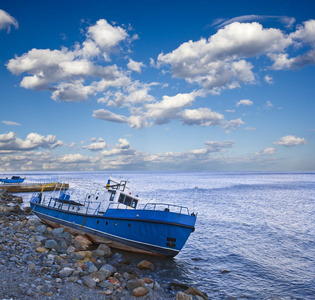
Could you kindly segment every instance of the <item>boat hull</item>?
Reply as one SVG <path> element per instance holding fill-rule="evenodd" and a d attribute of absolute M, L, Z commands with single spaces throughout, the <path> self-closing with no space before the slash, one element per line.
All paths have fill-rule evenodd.
<path fill-rule="evenodd" d="M 70 207 L 68 211 L 55 208 L 31 202 L 31 208 L 34 214 L 46 223 L 53 227 L 63 227 L 72 234 L 82 234 L 87 236 L 94 242 L 99 244 L 103 243 L 113 248 L 139 253 L 172 257 L 176 256 L 180 251 L 189 237 L 190 233 L 194 231 L 195 217 L 181 214 L 161 211 L 109 209 L 102 215 L 96 215 L 82 214 L 75 212 L 71 212 Z"/>
<path fill-rule="evenodd" d="M 24 182 L 24 178 L 20 178 L 22 179 L 0 179 L 0 182 L 7 183 L 20 183 Z"/>

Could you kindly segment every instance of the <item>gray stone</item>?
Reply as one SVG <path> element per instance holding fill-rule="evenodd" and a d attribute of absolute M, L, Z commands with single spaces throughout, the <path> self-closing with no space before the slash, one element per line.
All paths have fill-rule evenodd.
<path fill-rule="evenodd" d="M 84 285 L 85 285 L 90 288 L 94 289 L 96 287 L 96 283 L 93 278 L 92 278 L 89 276 L 85 276 L 81 278 Z"/>
<path fill-rule="evenodd" d="M 192 296 L 191 296 L 180 291 L 181 292 L 178 292 L 176 296 L 176 300 L 191 300 L 193 299 Z"/>
<path fill-rule="evenodd" d="M 190 287 L 188 285 L 183 282 L 182 282 L 178 280 L 173 280 L 169 285 L 169 289 L 182 290 L 186 290 Z"/>
<path fill-rule="evenodd" d="M 32 226 L 37 227 L 43 224 L 37 219 L 31 219 L 27 221 L 27 226 Z"/>
<path fill-rule="evenodd" d="M 111 276 L 116 272 L 116 268 L 109 264 L 106 264 L 102 266 L 99 271 L 103 273 L 106 278 L 107 278 Z"/>
<path fill-rule="evenodd" d="M 101 257 L 104 257 L 105 253 L 103 250 L 98 249 L 93 251 L 92 252 L 93 257 L 97 259 Z"/>
<path fill-rule="evenodd" d="M 72 274 L 74 270 L 74 269 L 68 267 L 64 267 L 59 273 L 59 277 L 62 278 L 68 277 L 68 276 L 72 275 Z"/>
<path fill-rule="evenodd" d="M 95 272 L 89 275 L 91 277 L 95 280 L 94 281 L 98 283 L 104 281 L 105 279 L 105 277 L 103 273 L 98 271 Z"/>
<path fill-rule="evenodd" d="M 75 252 L 75 247 L 71 246 L 70 245 L 67 249 L 67 252 L 69 255 Z"/>
<path fill-rule="evenodd" d="M 114 287 L 114 284 L 107 281 L 103 281 L 98 284 L 98 285 L 103 288 L 109 288 Z"/>
<path fill-rule="evenodd" d="M 110 257 L 112 254 L 111 250 L 108 246 L 104 244 L 100 244 L 97 249 L 97 250 L 101 250 L 104 251 L 104 257 Z"/>
<path fill-rule="evenodd" d="M 45 225 L 40 225 L 36 227 L 35 230 L 37 232 L 41 234 L 42 235 L 46 233 L 47 231 L 47 229 Z"/>
<path fill-rule="evenodd" d="M 52 232 L 51 232 L 53 236 L 57 236 L 59 237 L 63 236 L 65 231 L 64 228 L 60 227 L 58 228 L 54 228 Z"/>
<path fill-rule="evenodd" d="M 134 290 L 136 288 L 140 287 L 144 287 L 145 285 L 145 284 L 142 280 L 138 279 L 131 279 L 133 280 L 129 280 L 126 285 L 127 289 L 130 291 Z"/>
<path fill-rule="evenodd" d="M 58 239 L 57 242 L 60 248 L 61 249 L 65 250 L 69 247 L 68 246 L 65 240 L 63 239 Z"/>
<path fill-rule="evenodd" d="M 88 269 L 89 274 L 90 273 L 93 273 L 98 271 L 97 267 L 95 265 L 91 265 Z"/>
<path fill-rule="evenodd" d="M 52 239 L 51 240 L 47 240 L 45 243 L 45 248 L 59 250 L 60 248 L 56 241 Z"/>

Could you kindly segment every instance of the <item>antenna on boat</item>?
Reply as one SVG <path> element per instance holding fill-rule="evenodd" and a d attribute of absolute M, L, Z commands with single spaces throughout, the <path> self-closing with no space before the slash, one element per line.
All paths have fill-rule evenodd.
<path fill-rule="evenodd" d="M 198 186 L 195 186 L 195 192 L 193 206 L 193 213 L 195 210 L 195 206 L 197 195 Z"/>

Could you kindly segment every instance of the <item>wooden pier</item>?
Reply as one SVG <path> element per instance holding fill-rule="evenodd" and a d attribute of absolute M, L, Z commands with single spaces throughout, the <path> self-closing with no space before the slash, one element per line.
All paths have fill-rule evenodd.
<path fill-rule="evenodd" d="M 44 185 L 46 185 L 49 183 L 32 183 L 30 184 L 0 184 L 0 189 L 4 189 L 12 193 L 17 193 L 36 192 L 40 192 Z M 52 191 L 60 189 L 69 189 L 69 184 L 63 183 L 57 183 L 49 185 L 45 189 L 45 191 Z"/>

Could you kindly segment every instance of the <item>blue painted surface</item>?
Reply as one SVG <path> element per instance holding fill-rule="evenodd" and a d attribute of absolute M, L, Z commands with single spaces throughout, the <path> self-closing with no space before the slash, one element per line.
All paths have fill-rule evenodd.
<path fill-rule="evenodd" d="M 182 248 L 190 235 L 194 230 L 194 225 L 197 217 L 176 213 L 163 211 L 118 209 L 109 209 L 102 215 L 90 215 L 68 211 L 41 205 L 38 198 L 33 198 L 30 203 L 32 211 L 41 218 L 44 218 L 81 231 L 90 234 L 94 234 L 121 244 L 161 255 L 170 256 L 175 256 Z"/>
<path fill-rule="evenodd" d="M 9 179 L 10 178 L 1 178 L 0 181 L 4 183 L 21 183 L 23 182 L 25 178 L 22 178 L 13 176 L 13 177 Z"/>

